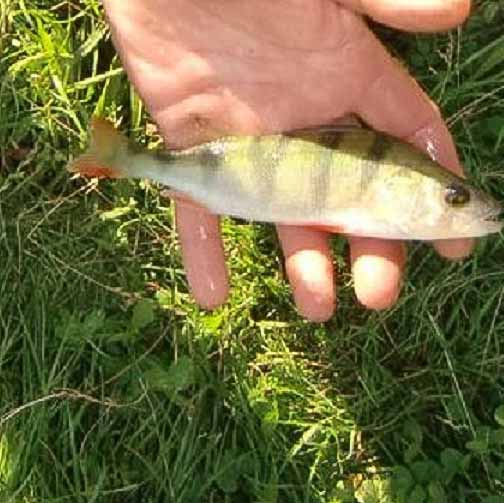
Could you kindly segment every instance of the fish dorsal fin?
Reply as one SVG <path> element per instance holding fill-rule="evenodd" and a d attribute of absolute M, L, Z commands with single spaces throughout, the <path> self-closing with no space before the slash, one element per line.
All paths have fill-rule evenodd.
<path fill-rule="evenodd" d="M 394 136 L 386 132 L 375 130 L 362 123 L 344 121 L 343 122 L 299 129 L 286 132 L 284 135 L 299 139 L 333 149 L 340 147 L 342 136 L 348 135 L 353 137 L 355 144 L 367 145 L 364 149 L 369 150 L 368 155 L 372 155 L 373 152 L 377 151 L 382 152 L 385 145 L 394 145 L 395 153 L 396 158 L 401 159 L 404 163 L 418 166 L 432 161 L 437 162 L 435 158 L 417 146 L 402 139 Z"/>
<path fill-rule="evenodd" d="M 367 126 L 355 115 L 350 114 L 345 116 L 344 116 L 331 123 L 317 125 L 294 129 L 286 132 L 284 135 L 305 137 L 321 135 L 327 135 L 344 132 L 368 131 L 372 129 Z"/>
<path fill-rule="evenodd" d="M 321 146 L 333 149 L 340 145 L 343 138 L 347 135 L 362 139 L 363 144 L 366 144 L 370 135 L 376 135 L 377 132 L 369 128 L 347 123 L 336 123 L 298 129 L 285 132 L 282 135 L 295 139 L 299 139 L 306 142 L 317 144 Z"/>

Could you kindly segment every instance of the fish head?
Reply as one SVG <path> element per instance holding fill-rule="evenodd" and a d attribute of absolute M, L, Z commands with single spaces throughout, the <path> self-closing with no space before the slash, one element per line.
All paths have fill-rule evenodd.
<path fill-rule="evenodd" d="M 450 174 L 438 178 L 435 182 L 435 204 L 439 207 L 437 212 L 438 218 L 431 230 L 431 239 L 445 239 L 474 238 L 500 232 L 504 225 L 504 215 L 502 205 L 487 193 L 475 187 L 463 179 Z"/>
<path fill-rule="evenodd" d="M 391 171 L 387 176 L 375 178 L 365 198 L 371 203 L 362 219 L 352 218 L 355 229 L 351 229 L 349 233 L 356 233 L 394 239 L 420 240 L 425 241 L 480 237 L 501 231 L 504 224 L 502 206 L 492 197 L 464 179 L 437 166 L 428 166 L 423 169 Z"/>

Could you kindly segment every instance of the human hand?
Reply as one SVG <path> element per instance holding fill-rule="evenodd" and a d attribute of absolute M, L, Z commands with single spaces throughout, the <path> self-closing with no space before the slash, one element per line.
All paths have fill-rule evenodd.
<path fill-rule="evenodd" d="M 167 146 L 185 147 L 206 141 L 222 134 L 262 134 L 327 123 L 348 113 L 357 114 L 374 128 L 404 139 L 427 151 L 448 169 L 462 173 L 451 137 L 437 109 L 407 73 L 390 56 L 353 9 L 397 28 L 419 31 L 446 29 L 463 21 L 469 12 L 470 0 L 330 0 L 257 0 L 246 2 L 226 0 L 103 0 L 114 41 L 130 80 L 138 91 L 165 139 Z M 336 300 L 328 231 L 279 225 L 277 229 L 286 260 L 286 268 L 298 309 L 302 315 L 314 321 L 325 321 L 332 315 Z M 215 308 L 226 300 L 229 288 L 218 217 L 179 199 L 176 208 L 177 225 L 187 277 L 196 301 L 205 308 Z M 404 244 L 394 241 L 349 237 L 355 291 L 360 302 L 373 310 L 390 307 L 398 297 L 405 258 Z M 471 240 L 433 243 L 439 253 L 447 258 L 460 258 L 471 252 Z"/>

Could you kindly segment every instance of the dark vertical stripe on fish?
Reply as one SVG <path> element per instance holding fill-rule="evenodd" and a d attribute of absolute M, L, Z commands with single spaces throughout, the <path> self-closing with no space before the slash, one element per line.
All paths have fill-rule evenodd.
<path fill-rule="evenodd" d="M 283 136 L 279 136 L 274 140 L 269 137 L 256 137 L 252 139 L 249 149 L 248 154 L 252 164 L 256 188 L 257 193 L 261 200 L 271 202 L 275 194 L 276 176 L 278 167 L 283 160 L 288 146 L 289 139 Z M 272 143 L 276 140 L 276 146 Z"/>
<path fill-rule="evenodd" d="M 315 165 L 312 174 L 312 182 L 313 188 L 311 206 L 319 212 L 321 207 L 325 207 L 331 185 L 332 164 L 335 157 L 335 152 L 345 136 L 343 132 L 336 131 L 322 136 L 315 142 L 324 147 L 321 153 L 316 167 Z"/>
<path fill-rule="evenodd" d="M 249 147 L 248 154 L 252 167 L 252 175 L 255 181 L 255 189 L 261 199 L 267 197 L 271 190 L 270 188 L 273 178 L 273 174 L 267 165 L 268 163 L 267 150 L 265 147 L 265 141 L 259 136 L 251 139 L 251 142 Z"/>
<path fill-rule="evenodd" d="M 383 160 L 388 152 L 392 146 L 392 143 L 390 139 L 384 135 L 376 134 L 375 138 L 368 152 L 367 157 L 369 160 L 378 163 Z"/>
<path fill-rule="evenodd" d="M 218 140 L 205 145 L 204 145 L 197 149 L 194 155 L 196 164 L 202 165 L 203 181 L 204 185 L 208 187 L 213 185 L 214 180 L 217 175 L 224 158 L 225 145 L 220 145 L 223 140 Z"/>
<path fill-rule="evenodd" d="M 374 140 L 365 157 L 363 158 L 361 166 L 361 176 L 360 183 L 362 192 L 364 193 L 369 185 L 379 173 L 379 165 L 386 157 L 393 145 L 390 139 L 384 135 L 376 134 Z"/>
<path fill-rule="evenodd" d="M 177 157 L 177 156 L 170 152 L 166 150 L 155 150 L 154 149 L 153 154 L 158 161 L 164 164 L 165 163 L 173 162 Z M 140 151 L 134 152 L 129 149 L 128 148 L 128 153 L 131 154 L 135 154 L 140 153 L 144 154 L 144 151 Z"/>

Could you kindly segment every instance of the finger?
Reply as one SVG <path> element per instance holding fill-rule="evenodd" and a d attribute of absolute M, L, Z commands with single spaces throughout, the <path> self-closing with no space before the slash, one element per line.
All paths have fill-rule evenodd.
<path fill-rule="evenodd" d="M 425 32 L 445 30 L 450 29 L 462 23 L 469 14 L 471 6 L 471 0 L 338 0 L 340 4 L 367 15 L 379 22 L 397 28 L 409 31 L 420 31 Z"/>
<path fill-rule="evenodd" d="M 453 239 L 451 240 L 442 240 L 433 242 L 432 244 L 435 250 L 443 257 L 452 260 L 460 260 L 468 257 L 472 252 L 474 247 L 475 241 L 472 239 Z"/>
<path fill-rule="evenodd" d="M 437 108 L 430 100 L 404 68 L 387 54 L 382 46 L 373 36 L 363 44 L 361 57 L 370 63 L 362 68 L 363 78 L 371 84 L 363 92 L 355 107 L 358 114 L 373 127 L 409 141 L 428 153 L 442 165 L 458 174 L 463 174 L 452 138 Z M 473 246 L 473 240 L 449 240 L 434 244 L 436 250 L 445 258 L 460 258 L 469 254 Z"/>
<path fill-rule="evenodd" d="M 364 238 L 349 237 L 352 271 L 354 278 L 356 296 L 363 305 L 371 309 L 379 310 L 388 308 L 395 303 L 400 293 L 401 275 L 404 267 L 406 254 L 404 244 L 390 241 Z"/>
<path fill-rule="evenodd" d="M 291 226 L 278 225 L 277 230 L 285 257 L 286 272 L 292 287 L 294 299 L 300 314 L 311 321 L 320 322 L 326 321 L 332 316 L 335 306 L 335 292 L 333 267 L 329 245 L 329 238 L 327 234 L 316 230 Z"/>
<path fill-rule="evenodd" d="M 197 207 L 193 204 L 181 200 L 176 203 L 176 223 L 181 245 L 183 262 L 190 288 L 193 296 L 198 304 L 207 309 L 212 309 L 224 303 L 228 295 L 229 289 L 228 273 L 225 262 L 218 217 L 212 215 L 205 210 Z"/>
<path fill-rule="evenodd" d="M 163 193 L 176 199 L 176 224 L 181 246 L 182 259 L 191 292 L 196 302 L 203 308 L 212 309 L 217 307 L 225 302 L 229 293 L 229 279 L 224 254 L 218 217 L 210 213 L 192 200 L 189 196 L 172 191 Z M 166 140 L 170 135 L 169 120 L 159 111 L 154 111 L 153 118 L 158 125 L 161 133 Z"/>

